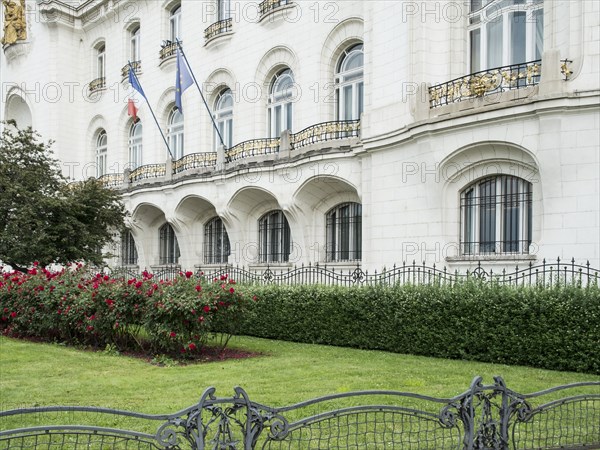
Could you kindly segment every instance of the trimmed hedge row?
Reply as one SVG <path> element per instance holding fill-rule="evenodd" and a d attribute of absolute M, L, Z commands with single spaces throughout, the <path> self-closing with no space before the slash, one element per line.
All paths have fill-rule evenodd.
<path fill-rule="evenodd" d="M 342 287 L 305 285 L 293 286 L 252 286 L 249 291 L 262 300 L 247 311 L 240 329 L 242 334 L 300 342 L 383 350 L 394 352 L 444 358 L 471 360 L 600 374 L 600 287 L 563 286 L 550 288 L 534 287 L 511 287 L 474 282 L 449 286 Z"/>
<path fill-rule="evenodd" d="M 145 272 L 140 278 L 118 279 L 103 274 L 89 275 L 80 268 L 55 272 L 35 267 L 26 274 L 16 272 L 0 274 L 0 333 L 17 337 L 32 337 L 49 341 L 58 341 L 72 345 L 84 344 L 96 347 L 114 346 L 121 350 L 149 350 L 153 352 L 177 352 L 185 354 L 200 351 L 216 328 L 227 334 L 238 333 L 236 327 L 247 308 L 253 301 L 226 275 L 210 280 L 195 277 L 192 272 L 181 273 L 177 278 L 167 281 L 154 280 L 152 274 Z M 144 336 L 144 346 L 140 340 L 140 335 Z"/>

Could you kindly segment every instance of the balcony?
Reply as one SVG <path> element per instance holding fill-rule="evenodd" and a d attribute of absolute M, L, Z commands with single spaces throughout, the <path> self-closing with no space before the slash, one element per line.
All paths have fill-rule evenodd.
<path fill-rule="evenodd" d="M 129 175 L 129 182 L 133 183 L 141 180 L 153 178 L 160 178 L 166 175 L 166 164 L 150 164 L 148 165 L 141 166 L 131 171 Z"/>
<path fill-rule="evenodd" d="M 131 62 L 131 63 L 132 68 L 133 66 L 134 72 L 138 76 L 141 72 L 141 61 L 139 60 Z M 127 79 L 129 75 L 130 65 L 126 64 L 121 70 L 121 73 L 122 79 Z"/>
<path fill-rule="evenodd" d="M 264 139 L 257 139 L 245 141 L 236 145 L 225 152 L 225 158 L 226 162 L 231 162 L 249 157 L 273 154 L 279 153 L 280 142 L 280 138 L 266 138 Z"/>
<path fill-rule="evenodd" d="M 321 123 L 311 126 L 297 133 L 290 135 L 290 146 L 292 150 L 296 150 L 302 147 L 329 141 L 350 138 L 360 138 L 360 120 L 353 120 L 351 121 L 333 121 Z"/>
<path fill-rule="evenodd" d="M 106 187 L 109 188 L 120 188 L 124 182 L 124 178 L 123 174 L 104 174 L 97 179 Z"/>
<path fill-rule="evenodd" d="M 106 86 L 106 78 L 104 77 L 100 77 L 96 79 L 95 79 L 88 84 L 88 93 L 91 94 L 95 92 L 99 91 L 105 88 Z"/>
<path fill-rule="evenodd" d="M 519 89 L 539 84 L 541 76 L 541 60 L 534 61 L 491 69 L 470 74 L 429 88 L 430 108 L 434 108 L 470 99 L 479 98 L 493 94 L 501 93 L 510 90 Z"/>
<path fill-rule="evenodd" d="M 217 156 L 217 152 L 207 152 L 203 153 L 196 153 L 183 156 L 182 158 L 173 162 L 172 168 L 173 174 L 178 174 L 196 169 L 209 168 L 213 168 L 216 166 Z"/>
<path fill-rule="evenodd" d="M 260 19 L 262 20 L 265 16 L 283 6 L 293 3 L 289 0 L 265 0 L 259 4 Z"/>
<path fill-rule="evenodd" d="M 206 28 L 204 32 L 205 38 L 206 43 L 219 36 L 228 33 L 232 31 L 232 17 L 224 20 L 219 21 L 212 24 L 207 28 Z"/>
<path fill-rule="evenodd" d="M 164 61 L 172 57 L 176 54 L 177 47 L 177 43 L 169 40 L 165 40 L 161 45 L 161 48 L 159 52 L 159 60 Z M 182 43 L 181 40 L 180 43 Z"/>

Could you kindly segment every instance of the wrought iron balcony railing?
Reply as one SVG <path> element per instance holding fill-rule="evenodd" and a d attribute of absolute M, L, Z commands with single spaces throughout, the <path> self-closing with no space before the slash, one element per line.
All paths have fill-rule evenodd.
<path fill-rule="evenodd" d="M 360 120 L 353 120 L 349 121 L 335 121 L 320 123 L 309 127 L 299 132 L 290 135 L 290 144 L 292 150 L 316 143 L 339 139 L 354 137 L 359 137 L 360 127 Z"/>
<path fill-rule="evenodd" d="M 172 170 L 174 175 L 188 170 L 199 168 L 213 167 L 216 166 L 217 156 L 217 152 L 206 152 L 202 153 L 197 153 L 186 155 L 179 159 L 173 162 Z"/>
<path fill-rule="evenodd" d="M 131 62 L 131 66 L 133 67 L 135 74 L 140 74 L 141 72 L 141 60 L 137 60 L 139 61 L 133 61 Z M 128 78 L 129 74 L 130 67 L 127 63 L 121 70 L 121 75 L 123 79 Z"/>
<path fill-rule="evenodd" d="M 88 84 L 88 93 L 92 93 L 101 89 L 104 89 L 106 86 L 106 79 L 105 77 L 102 77 L 95 79 Z"/>
<path fill-rule="evenodd" d="M 259 4 L 259 9 L 261 18 L 280 7 L 293 3 L 289 0 L 265 0 Z"/>
<path fill-rule="evenodd" d="M 433 108 L 473 98 L 477 98 L 492 94 L 499 93 L 509 90 L 522 88 L 538 84 L 541 76 L 541 60 L 534 61 L 491 69 L 470 74 L 429 88 L 430 102 L 430 107 Z"/>
<path fill-rule="evenodd" d="M 129 175 L 129 181 L 133 183 L 134 182 L 145 179 L 165 177 L 166 173 L 166 164 L 150 164 L 148 165 L 141 166 L 131 171 Z"/>
<path fill-rule="evenodd" d="M 105 187 L 110 188 L 121 187 L 124 182 L 124 175 L 121 173 L 118 174 L 116 173 L 114 174 L 105 174 L 99 177 L 98 179 Z"/>
<path fill-rule="evenodd" d="M 166 40 L 161 44 L 161 48 L 159 52 L 159 59 L 162 61 L 171 57 L 175 55 L 177 47 L 177 43 L 169 40 Z M 182 43 L 182 41 L 179 42 Z"/>
<path fill-rule="evenodd" d="M 226 162 L 230 162 L 248 157 L 262 155 L 274 154 L 279 152 L 280 142 L 280 138 L 266 138 L 262 139 L 257 139 L 245 141 L 236 145 L 230 149 L 226 151 L 225 158 L 226 156 Z"/>
<path fill-rule="evenodd" d="M 222 34 L 232 31 L 232 18 L 227 18 L 229 19 L 222 20 L 214 23 L 205 29 L 204 33 L 206 41 L 209 41 L 215 37 Z"/>

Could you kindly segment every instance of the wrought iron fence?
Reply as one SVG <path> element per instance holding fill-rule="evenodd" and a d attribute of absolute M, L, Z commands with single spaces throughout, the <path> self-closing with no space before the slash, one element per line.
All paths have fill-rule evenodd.
<path fill-rule="evenodd" d="M 529 62 L 495 68 L 473 73 L 429 88 L 430 100 L 430 107 L 433 108 L 468 99 L 525 87 L 539 84 L 541 76 L 541 59 Z"/>
<path fill-rule="evenodd" d="M 205 29 L 204 33 L 206 42 L 221 34 L 227 33 L 232 31 L 232 17 L 227 19 L 218 21 L 212 24 Z"/>
<path fill-rule="evenodd" d="M 248 157 L 262 155 L 274 154 L 279 152 L 280 144 L 280 138 L 265 138 L 261 139 L 255 139 L 242 142 L 234 146 L 225 153 L 227 163 Z"/>
<path fill-rule="evenodd" d="M 286 285 L 309 284 L 338 285 L 344 286 L 409 284 L 426 285 L 451 285 L 469 280 L 478 280 L 484 282 L 515 286 L 536 286 L 547 287 L 570 284 L 586 287 L 600 284 L 600 269 L 592 268 L 589 261 L 584 264 L 577 264 L 574 259 L 564 262 L 558 258 L 555 263 L 544 260 L 539 264 L 530 263 L 524 266 L 516 266 L 512 271 L 505 268 L 500 270 L 482 265 L 481 261 L 477 262 L 474 269 L 462 271 L 436 267 L 436 265 L 428 266 L 424 263 L 419 264 L 414 261 L 371 272 L 364 270 L 358 265 L 353 269 L 339 269 L 334 266 L 311 264 L 287 268 L 264 267 L 251 269 L 238 266 L 209 266 L 196 268 L 196 276 L 212 279 L 226 274 L 240 283 L 257 284 L 273 284 Z M 166 280 L 180 276 L 182 269 L 178 266 L 163 268 L 152 275 L 156 278 Z M 117 268 L 109 272 L 116 277 L 139 277 L 140 275 Z"/>
<path fill-rule="evenodd" d="M 290 135 L 290 143 L 292 150 L 316 143 L 339 139 L 354 137 L 359 137 L 360 129 L 360 120 L 352 120 L 348 121 L 333 121 L 316 124 L 309 127 L 299 132 Z"/>
<path fill-rule="evenodd" d="M 88 92 L 91 93 L 104 88 L 106 87 L 106 81 L 105 77 L 101 77 L 93 80 L 88 84 Z"/>
<path fill-rule="evenodd" d="M 148 165 L 141 166 L 131 171 L 129 178 L 130 182 L 134 182 L 145 179 L 165 177 L 166 173 L 166 164 L 150 164 Z"/>
<path fill-rule="evenodd" d="M 202 153 L 197 153 L 186 155 L 179 159 L 173 162 L 172 170 L 174 174 L 180 173 L 189 170 L 199 168 L 212 168 L 216 166 L 217 156 L 217 152 L 206 152 Z"/>
<path fill-rule="evenodd" d="M 583 382 L 560 386 L 531 394 L 520 394 L 508 388 L 501 377 L 495 377 L 492 385 L 484 385 L 481 377 L 475 377 L 467 391 L 452 398 L 439 398 L 413 393 L 390 391 L 361 391 L 324 396 L 288 406 L 274 407 L 252 401 L 242 388 L 236 387 L 232 397 L 216 397 L 214 388 L 206 389 L 198 403 L 173 414 L 154 415 L 93 407 L 38 407 L 0 411 L 0 448 L 119 449 L 188 449 L 237 450 L 266 449 L 377 449 L 390 448 L 475 450 L 480 449 L 583 449 L 600 448 L 600 382 Z"/>
<path fill-rule="evenodd" d="M 292 3 L 290 0 L 265 0 L 259 4 L 259 9 L 261 18 L 266 15 L 280 7 Z"/>
<path fill-rule="evenodd" d="M 131 64 L 136 74 L 140 74 L 141 72 L 141 60 L 137 60 L 139 61 L 132 61 Z M 128 78 L 129 74 L 130 66 L 131 65 L 127 64 L 122 67 L 121 71 L 121 75 L 123 79 Z"/>
<path fill-rule="evenodd" d="M 105 174 L 99 177 L 98 179 L 105 187 L 110 188 L 121 187 L 124 182 L 124 175 L 120 173 L 119 174 L 115 173 L 116 174 Z"/>
<path fill-rule="evenodd" d="M 159 52 L 159 58 L 161 61 L 166 59 L 172 56 L 174 56 L 177 48 L 177 43 L 169 40 L 165 40 L 161 45 L 161 48 Z M 183 41 L 179 41 L 180 44 L 183 44 Z"/>

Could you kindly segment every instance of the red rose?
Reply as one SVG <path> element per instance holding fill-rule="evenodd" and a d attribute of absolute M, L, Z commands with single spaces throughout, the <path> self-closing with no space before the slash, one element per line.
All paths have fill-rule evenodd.
<path fill-rule="evenodd" d="M 203 307 L 203 311 L 206 313 L 210 312 L 210 306 L 207 305 Z"/>
<path fill-rule="evenodd" d="M 202 289 L 203 288 L 199 285 L 198 284 L 195 288 L 197 292 L 200 292 Z"/>
<path fill-rule="evenodd" d="M 196 345 L 194 343 L 190 343 L 188 346 L 189 350 L 192 351 L 196 350 Z"/>
<path fill-rule="evenodd" d="M 232 295 L 235 291 L 235 290 L 232 286 L 229 290 L 229 291 Z"/>
<path fill-rule="evenodd" d="M 185 274 L 186 278 L 189 279 L 193 274 L 194 273 L 190 271 L 186 271 Z"/>
<path fill-rule="evenodd" d="M 11 312 L 10 316 L 11 318 L 15 318 L 17 315 L 17 313 L 15 312 Z"/>
<path fill-rule="evenodd" d="M 171 338 L 175 338 L 176 337 L 176 333 L 172 331 L 171 333 L 170 331 L 170 336 Z"/>

